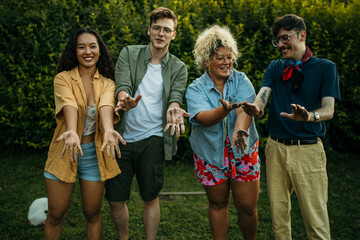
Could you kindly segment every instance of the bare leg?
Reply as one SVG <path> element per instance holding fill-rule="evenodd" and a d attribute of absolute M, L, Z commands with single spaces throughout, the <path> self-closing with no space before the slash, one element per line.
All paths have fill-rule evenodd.
<path fill-rule="evenodd" d="M 127 207 L 126 202 L 109 202 L 111 212 L 113 220 L 117 230 L 119 238 L 119 240 L 128 240 L 129 238 L 128 228 L 129 216 L 128 208 Z"/>
<path fill-rule="evenodd" d="M 105 182 L 95 181 L 89 181 L 80 179 L 80 184 L 82 199 L 83 206 L 83 210 L 86 220 L 86 231 L 88 240 L 93 240 L 101 239 L 102 233 L 102 222 L 101 205 L 104 187 Z"/>
<path fill-rule="evenodd" d="M 44 239 L 46 240 L 50 239 L 53 240 L 60 239 L 63 224 L 67 214 L 73 189 L 74 183 L 64 183 L 60 181 L 56 180 L 48 179 L 46 177 L 46 183 L 48 202 L 48 208 L 47 219 L 45 224 L 44 233 Z"/>
<path fill-rule="evenodd" d="M 159 198 L 157 198 L 149 202 L 144 202 L 144 223 L 146 239 L 149 240 L 155 240 L 156 238 L 160 220 L 160 207 Z"/>
<path fill-rule="evenodd" d="M 230 190 L 228 181 L 227 181 L 215 186 L 204 186 L 209 202 L 209 206 L 208 213 L 210 225 L 213 237 L 213 239 L 218 240 L 226 240 L 229 220 L 228 219 L 228 213 Z"/>
<path fill-rule="evenodd" d="M 251 183 L 243 182 L 239 182 L 235 180 L 230 180 L 230 184 L 232 192 L 234 202 L 236 209 L 238 213 L 238 223 L 243 235 L 245 240 L 255 240 L 256 238 L 257 227 L 258 221 L 257 206 L 259 195 L 259 181 L 249 182 Z"/>

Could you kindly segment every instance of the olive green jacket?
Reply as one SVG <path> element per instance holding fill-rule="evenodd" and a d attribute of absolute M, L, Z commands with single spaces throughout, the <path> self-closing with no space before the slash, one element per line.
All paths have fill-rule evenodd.
<path fill-rule="evenodd" d="M 132 46 L 128 46 L 123 48 L 120 54 L 115 67 L 115 76 L 116 84 L 115 99 L 120 91 L 124 91 L 134 98 L 139 85 L 146 73 L 148 64 L 151 60 L 150 45 L 134 45 Z M 168 52 L 161 61 L 162 69 L 162 74 L 164 87 L 163 88 L 163 128 L 166 124 L 166 113 L 170 103 L 175 102 L 182 104 L 187 81 L 187 67 L 183 62 L 173 55 Z M 171 160 L 172 156 L 176 154 L 177 146 L 176 142 L 177 140 L 176 136 L 170 136 L 170 127 L 164 134 L 164 144 L 165 160 Z M 124 124 L 126 120 L 124 112 L 120 111 L 120 122 L 115 127 L 118 132 L 122 134 L 124 130 Z"/>

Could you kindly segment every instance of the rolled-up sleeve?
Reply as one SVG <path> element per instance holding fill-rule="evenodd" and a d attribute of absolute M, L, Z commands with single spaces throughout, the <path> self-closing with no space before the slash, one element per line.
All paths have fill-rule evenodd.
<path fill-rule="evenodd" d="M 238 81 L 237 85 L 236 96 L 236 102 L 242 102 L 247 101 L 251 103 L 253 102 L 256 95 L 255 90 L 252 84 L 248 78 L 244 73 L 241 73 L 240 78 L 236 81 Z"/>
<path fill-rule="evenodd" d="M 71 106 L 77 109 L 78 111 L 78 105 L 72 89 L 71 82 L 64 77 L 63 75 L 59 74 L 55 76 L 54 81 L 54 88 L 55 108 L 55 115 L 57 119 L 58 119 L 62 118 L 62 115 L 58 113 L 60 113 L 64 106 Z"/>
<path fill-rule="evenodd" d="M 191 83 L 193 84 L 190 84 L 186 91 L 186 95 L 185 93 L 187 104 L 187 110 L 190 115 L 189 119 L 191 124 L 197 125 L 201 125 L 195 120 L 195 117 L 199 112 L 204 111 L 211 110 L 212 108 L 207 98 L 204 93 L 201 89 L 196 83 Z"/>
<path fill-rule="evenodd" d="M 179 68 L 172 84 L 171 87 L 169 102 L 169 103 L 174 102 L 176 102 L 180 104 L 181 105 L 183 101 L 183 97 L 186 89 L 187 78 L 188 74 L 186 65 L 183 63 L 179 63 L 181 67 Z"/>
<path fill-rule="evenodd" d="M 99 104 L 99 108 L 106 105 L 110 106 L 114 108 L 115 106 L 115 100 L 114 96 L 115 88 L 115 84 L 113 81 L 109 80 L 110 81 L 104 81 L 104 88 L 100 98 Z"/>
<path fill-rule="evenodd" d="M 127 47 L 124 47 L 120 53 L 115 68 L 115 80 L 116 84 L 115 99 L 120 91 L 124 91 L 131 95 L 133 89 L 133 85 L 131 81 L 131 72 L 129 60 L 129 51 Z"/>
<path fill-rule="evenodd" d="M 99 104 L 98 108 L 100 109 L 103 106 L 110 106 L 113 108 L 115 108 L 115 100 L 114 96 L 115 88 L 115 82 L 109 79 L 108 79 L 104 81 L 104 88 L 100 98 Z M 118 122 L 120 118 L 118 113 L 116 112 L 114 115 L 114 123 L 116 123 Z"/>

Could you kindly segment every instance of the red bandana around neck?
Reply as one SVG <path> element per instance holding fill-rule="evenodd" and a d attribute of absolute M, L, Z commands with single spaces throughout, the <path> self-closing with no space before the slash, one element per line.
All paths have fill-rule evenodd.
<path fill-rule="evenodd" d="M 294 70 L 299 71 L 301 71 L 300 66 L 308 61 L 312 56 L 313 55 L 311 50 L 307 47 L 306 46 L 306 51 L 301 60 L 301 61 L 299 60 L 295 62 L 293 60 L 289 59 L 285 59 L 285 66 L 287 66 L 282 75 L 282 79 L 285 81 L 289 80 L 292 76 L 292 74 Z"/>

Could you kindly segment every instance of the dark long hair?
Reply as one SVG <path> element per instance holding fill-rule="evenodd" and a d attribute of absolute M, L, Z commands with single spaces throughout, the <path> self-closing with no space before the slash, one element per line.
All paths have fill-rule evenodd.
<path fill-rule="evenodd" d="M 103 40 L 95 29 L 86 27 L 82 27 L 74 32 L 70 38 L 61 57 L 57 67 L 57 73 L 64 71 L 69 71 L 74 68 L 79 64 L 76 53 L 77 41 L 78 36 L 84 33 L 89 33 L 95 36 L 97 40 L 99 47 L 100 51 L 100 55 L 98 61 L 96 65 L 99 72 L 103 76 L 114 80 L 114 66 L 112 58 L 110 53 Z"/>

